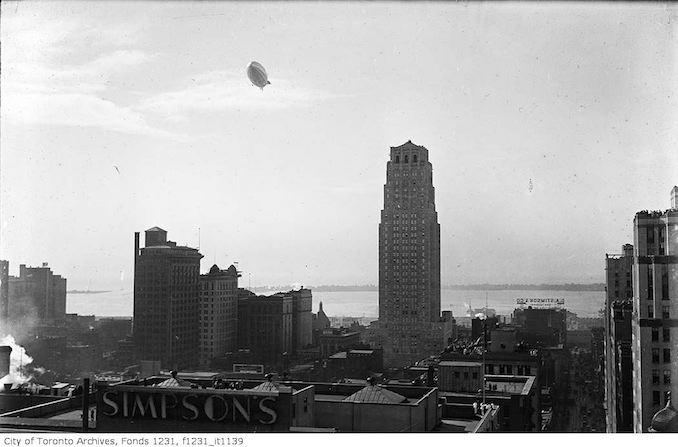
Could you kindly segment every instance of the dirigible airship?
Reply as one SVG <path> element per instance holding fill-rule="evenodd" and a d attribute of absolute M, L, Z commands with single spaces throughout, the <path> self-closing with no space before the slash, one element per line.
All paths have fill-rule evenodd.
<path fill-rule="evenodd" d="M 265 69 L 260 63 L 253 61 L 248 65 L 247 69 L 247 73 L 248 77 L 252 84 L 258 87 L 263 90 L 264 86 L 265 86 L 271 83 L 268 80 L 267 74 Z"/>

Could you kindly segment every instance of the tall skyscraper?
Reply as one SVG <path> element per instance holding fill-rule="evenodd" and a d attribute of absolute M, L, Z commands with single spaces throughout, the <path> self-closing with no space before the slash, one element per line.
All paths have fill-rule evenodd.
<path fill-rule="evenodd" d="M 440 228 L 435 207 L 435 194 L 432 182 L 432 166 L 428 159 L 428 150 L 409 141 L 402 145 L 391 148 L 384 191 L 384 206 L 379 227 L 379 324 L 384 352 L 384 362 L 386 366 L 403 366 L 443 349 L 443 335 L 441 327 L 440 308 Z"/>
<path fill-rule="evenodd" d="M 635 214 L 634 225 L 633 306 L 632 333 L 634 432 L 644 432 L 648 431 L 654 414 L 666 405 L 667 391 L 671 391 L 673 396 L 678 396 L 678 210 L 678 186 L 672 189 L 672 208 L 665 211 L 642 211 Z"/>
<path fill-rule="evenodd" d="M 605 327 L 604 341 L 605 345 L 605 379 L 606 421 L 607 431 L 612 433 L 633 431 L 632 418 L 632 384 L 631 377 L 632 373 L 631 352 L 631 317 L 633 290 L 632 272 L 633 268 L 633 245 L 625 244 L 622 248 L 622 254 L 606 254 L 606 295 L 604 321 Z"/>
<path fill-rule="evenodd" d="M 211 267 L 209 273 L 200 276 L 201 289 L 200 294 L 200 349 L 199 362 L 201 367 L 209 367 L 213 358 L 223 356 L 228 352 L 236 351 L 238 335 L 237 329 L 238 315 L 238 278 L 241 276 L 234 265 L 225 270 L 220 270 L 216 264 Z"/>
<path fill-rule="evenodd" d="M 200 311 L 199 300 L 200 284 L 199 280 L 201 255 L 197 249 L 181 246 L 167 239 L 167 232 L 160 228 L 154 227 L 145 231 L 145 248 L 139 248 L 139 233 L 135 233 L 134 316 L 133 325 L 133 336 L 138 360 L 158 360 L 164 368 L 195 368 L 198 363 Z"/>

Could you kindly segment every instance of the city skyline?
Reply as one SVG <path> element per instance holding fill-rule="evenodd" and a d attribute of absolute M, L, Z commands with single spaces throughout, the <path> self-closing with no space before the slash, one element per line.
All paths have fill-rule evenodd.
<path fill-rule="evenodd" d="M 378 283 L 378 227 L 388 150 L 409 140 L 430 150 L 441 233 L 442 284 L 483 283 L 605 282 L 600 253 L 613 252 L 633 235 L 632 216 L 643 208 L 665 209 L 670 190 L 678 179 L 676 84 L 675 6 L 668 5 L 366 4 L 74 3 L 2 3 L 2 24 L 1 251 L 14 276 L 20 263 L 38 267 L 43 261 L 68 280 L 69 289 L 131 288 L 133 265 L 129 234 L 158 225 L 170 231 L 179 244 L 202 248 L 201 272 L 236 262 L 252 285 Z M 249 84 L 244 69 L 253 59 L 267 67 L 272 84 L 262 92 Z"/>

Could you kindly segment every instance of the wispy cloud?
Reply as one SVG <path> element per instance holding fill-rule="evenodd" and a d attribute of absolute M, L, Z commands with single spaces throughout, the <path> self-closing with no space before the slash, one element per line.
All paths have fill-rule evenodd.
<path fill-rule="evenodd" d="M 330 93 L 306 87 L 286 79 L 271 79 L 272 85 L 266 86 L 263 91 L 251 85 L 243 67 L 243 71 L 212 71 L 187 78 L 182 87 L 150 97 L 139 104 L 139 109 L 158 113 L 177 119 L 181 119 L 193 112 L 221 112 L 243 110 L 276 110 L 300 107 L 307 107 L 316 103 L 337 96 Z"/>
<path fill-rule="evenodd" d="M 24 16 L 3 17 L 2 90 L 2 114 L 4 123 L 19 123 L 35 125 L 57 125 L 81 127 L 95 127 L 104 130 L 162 138 L 181 139 L 185 136 L 150 125 L 144 113 L 135 109 L 133 105 L 117 101 L 111 92 L 110 77 L 138 69 L 154 57 L 135 48 L 119 48 L 120 43 L 126 43 L 133 33 L 117 29 L 125 38 L 116 33 L 103 33 L 81 26 L 77 22 L 65 20 L 57 26 L 53 22 L 38 20 L 27 20 Z M 77 63 L 64 63 L 76 47 L 82 47 L 85 36 L 96 36 L 94 54 L 90 59 Z"/>

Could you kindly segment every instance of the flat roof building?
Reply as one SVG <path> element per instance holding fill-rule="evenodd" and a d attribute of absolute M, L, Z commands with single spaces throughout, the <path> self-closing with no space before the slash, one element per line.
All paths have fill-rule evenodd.
<path fill-rule="evenodd" d="M 234 265 L 225 270 L 221 270 L 215 263 L 207 274 L 200 275 L 200 303 L 199 366 L 208 368 L 214 358 L 223 357 L 225 353 L 237 350 L 238 326 L 238 278 L 241 276 Z"/>
<path fill-rule="evenodd" d="M 145 231 L 145 248 L 139 248 L 139 233 L 135 233 L 134 278 L 134 305 L 133 336 L 137 359 L 142 360 L 158 360 L 165 368 L 180 368 L 196 365 L 198 361 L 200 317 L 200 261 L 202 256 L 197 249 L 178 245 L 174 242 L 167 240 L 167 232 L 157 226 Z"/>
<path fill-rule="evenodd" d="M 668 401 L 668 392 L 678 396 L 678 309 L 678 208 L 676 208 L 676 186 L 671 191 L 672 208 L 665 211 L 641 211 L 635 214 L 634 223 L 633 302 L 632 333 L 634 432 L 648 432 L 653 417 Z"/>

